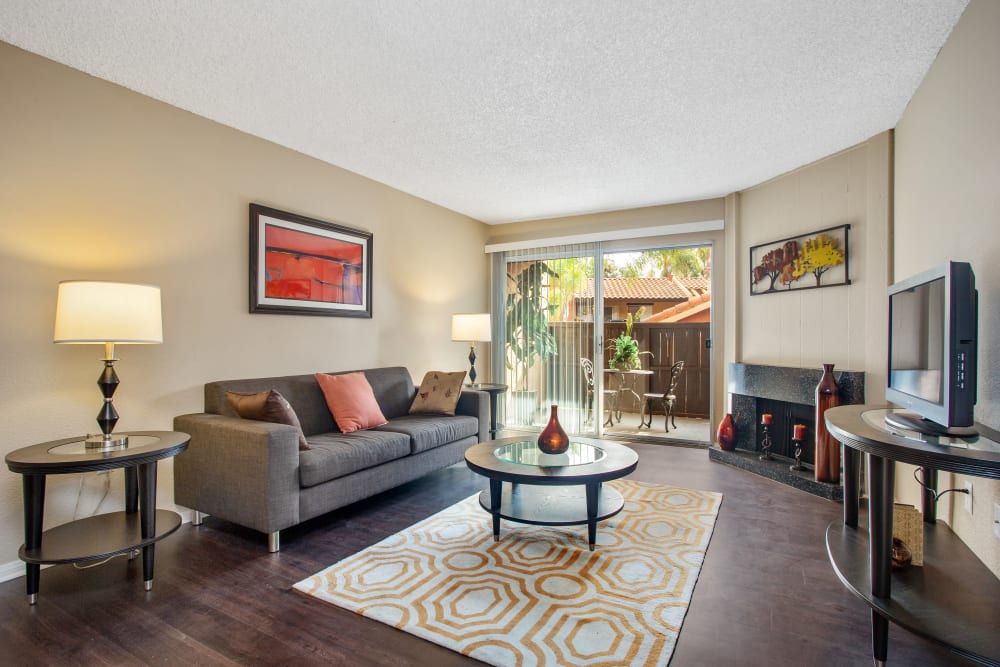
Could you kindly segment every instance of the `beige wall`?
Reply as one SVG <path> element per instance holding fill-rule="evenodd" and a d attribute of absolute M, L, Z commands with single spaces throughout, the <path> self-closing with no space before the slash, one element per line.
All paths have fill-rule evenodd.
<path fill-rule="evenodd" d="M 885 308 L 877 306 L 885 297 L 888 280 L 886 258 L 889 239 L 891 136 L 885 132 L 853 148 L 744 191 L 739 194 L 738 223 L 731 231 L 737 249 L 735 274 L 739 276 L 734 338 L 740 342 L 734 358 L 742 362 L 794 367 L 818 367 L 823 363 L 834 363 L 836 369 L 866 372 L 866 397 L 881 401 L 885 380 L 884 357 L 886 330 Z M 851 225 L 849 236 L 850 285 L 749 297 L 750 247 L 846 223 Z"/>
<path fill-rule="evenodd" d="M 1000 294 L 1000 125 L 997 115 L 1000 104 L 997 66 L 1000 62 L 1000 4 L 992 0 L 972 0 L 906 110 L 896 129 L 894 281 L 949 260 L 972 262 L 979 291 L 978 401 L 975 413 L 976 420 L 1000 430 Z M 993 506 L 1000 501 L 1000 482 L 942 474 L 938 488 L 962 487 L 965 480 L 973 482 L 973 514 L 964 511 L 964 498 L 950 493 L 941 501 L 940 516 L 947 520 L 995 574 L 1000 575 L 1000 539 L 992 533 Z M 910 468 L 901 465 L 897 472 L 897 493 L 908 502 L 918 502 L 917 490 L 910 477 Z"/>
<path fill-rule="evenodd" d="M 0 147 L 0 304 L 5 319 L 0 327 L 0 421 L 4 426 L 2 453 L 30 444 L 97 430 L 94 418 L 101 402 L 96 383 L 103 350 L 93 346 L 56 346 L 51 342 L 57 281 L 80 278 L 150 282 L 163 288 L 164 345 L 118 347 L 121 384 L 114 401 L 122 417 L 118 429 L 170 429 L 173 415 L 201 410 L 203 383 L 207 380 L 358 368 L 394 364 L 407 366 L 418 381 L 429 368 L 466 369 L 466 344 L 450 342 L 450 313 L 484 311 L 488 306 L 488 261 L 482 252 L 487 226 L 354 174 L 247 135 L 0 43 Z M 369 319 L 248 314 L 248 203 L 256 202 L 374 232 L 374 317 Z M 120 506 L 120 473 L 115 473 L 108 497 L 106 474 L 49 479 L 46 526 Z M 21 476 L 0 470 L 0 575 L 24 571 L 14 561 L 22 539 Z M 172 503 L 171 464 L 163 463 L 159 481 L 160 503 Z M 488 357 L 482 349 L 480 370 L 488 369 Z"/>
<path fill-rule="evenodd" d="M 664 226 L 724 220 L 727 213 L 726 199 L 712 199 L 693 202 L 542 220 L 497 225 L 490 228 L 489 243 L 502 243 L 625 230 L 638 230 Z M 727 295 L 725 287 L 727 279 L 726 238 L 724 231 L 655 235 L 652 230 L 649 237 L 637 238 L 630 237 L 629 244 L 649 243 L 652 247 L 663 247 L 671 245 L 689 245 L 710 243 L 713 247 L 712 284 L 713 300 L 713 318 L 725 312 Z M 717 323 L 713 325 L 713 345 L 712 362 L 713 390 L 711 423 L 717 423 L 716 413 L 725 414 L 725 362 L 723 357 L 726 344 L 724 327 Z"/>

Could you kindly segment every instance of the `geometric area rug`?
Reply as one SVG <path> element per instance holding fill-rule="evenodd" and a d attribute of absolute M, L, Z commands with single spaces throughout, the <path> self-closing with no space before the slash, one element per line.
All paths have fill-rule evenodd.
<path fill-rule="evenodd" d="M 609 483 L 626 498 L 622 512 L 599 524 L 595 551 L 587 549 L 586 526 L 544 527 L 502 521 L 500 542 L 493 542 L 490 515 L 479 506 L 476 494 L 298 583 L 295 589 L 492 665 L 503 667 L 646 665 L 666 665 L 670 660 L 710 539 L 722 498 L 721 494 L 620 479 Z"/>

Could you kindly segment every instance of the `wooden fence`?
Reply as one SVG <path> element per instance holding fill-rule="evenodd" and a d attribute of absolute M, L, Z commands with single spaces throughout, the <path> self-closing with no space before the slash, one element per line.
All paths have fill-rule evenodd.
<path fill-rule="evenodd" d="M 706 347 L 710 334 L 710 323 L 640 323 L 634 326 L 632 335 L 638 343 L 640 351 L 650 351 L 652 355 L 641 355 L 642 368 L 652 370 L 653 376 L 640 378 L 635 388 L 640 395 L 645 392 L 662 393 L 669 383 L 670 367 L 676 361 L 684 360 L 685 364 L 676 392 L 678 398 L 675 409 L 676 416 L 708 418 L 710 401 L 710 350 Z M 624 331 L 624 322 L 611 322 L 604 325 L 605 350 L 596 359 L 593 354 L 593 324 L 586 322 L 552 322 L 549 327 L 556 340 L 559 352 L 556 357 L 546 360 L 545 382 L 548 396 L 561 400 L 570 400 L 581 395 L 585 381 L 583 369 L 580 363 L 581 357 L 593 359 L 600 372 L 608 368 L 611 354 L 606 345 Z M 640 406 L 634 397 L 627 393 L 623 409 L 638 412 Z M 653 410 L 661 411 L 658 403 Z"/>

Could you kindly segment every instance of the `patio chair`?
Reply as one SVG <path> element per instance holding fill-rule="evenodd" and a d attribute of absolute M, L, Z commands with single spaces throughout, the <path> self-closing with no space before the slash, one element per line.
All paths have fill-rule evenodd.
<path fill-rule="evenodd" d="M 595 378 L 593 362 L 587 358 L 580 358 L 580 362 L 583 369 L 586 383 L 588 412 L 587 422 L 590 422 L 593 417 L 593 409 Z M 617 404 L 619 392 L 613 389 L 604 389 L 602 393 L 604 398 L 605 406 L 608 415 L 603 425 L 613 426 L 613 416 L 617 408 Z"/>
<path fill-rule="evenodd" d="M 685 361 L 678 361 L 671 366 L 669 383 L 664 393 L 644 393 L 640 409 L 640 429 L 643 425 L 651 429 L 652 419 L 652 411 L 647 409 L 651 401 L 660 401 L 664 411 L 665 419 L 665 432 L 669 432 L 669 427 L 671 423 L 676 430 L 677 426 L 674 420 L 674 410 L 676 402 L 676 390 L 684 365 Z M 648 412 L 648 421 L 645 417 Z"/>

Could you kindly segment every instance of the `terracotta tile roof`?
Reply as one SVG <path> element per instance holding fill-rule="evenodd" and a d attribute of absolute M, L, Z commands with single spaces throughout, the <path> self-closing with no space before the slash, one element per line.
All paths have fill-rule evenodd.
<path fill-rule="evenodd" d="M 665 322 L 678 321 L 683 318 L 682 314 L 688 313 L 688 311 L 699 311 L 711 305 L 711 293 L 705 293 L 690 298 L 684 302 L 662 311 L 642 320 L 644 322 Z"/>
<path fill-rule="evenodd" d="M 687 299 L 691 293 L 675 280 L 667 278 L 605 278 L 604 283 L 604 299 L 650 300 L 657 301 Z M 594 298 L 593 281 L 588 281 L 580 291 L 575 294 L 576 298 Z"/>

